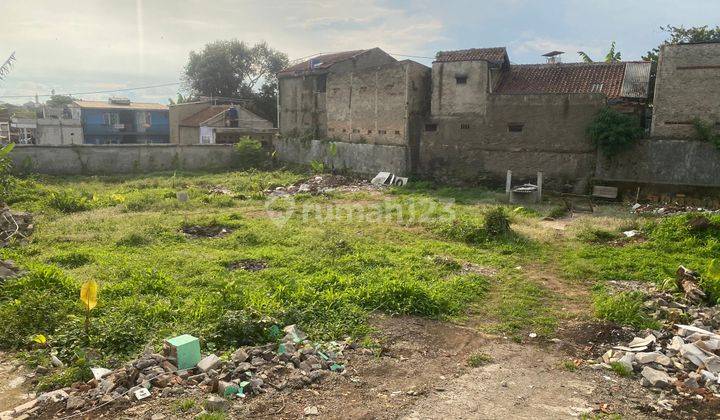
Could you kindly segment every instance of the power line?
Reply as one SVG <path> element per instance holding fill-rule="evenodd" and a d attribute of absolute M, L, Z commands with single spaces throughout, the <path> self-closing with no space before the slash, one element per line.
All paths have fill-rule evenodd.
<path fill-rule="evenodd" d="M 58 94 L 67 96 L 82 95 L 108 93 L 129 91 L 171 86 L 178 85 L 181 83 L 179 82 L 175 82 L 163 84 L 153 85 L 137 87 L 107 90 L 95 91 Z M 43 94 L 41 95 L 8 95 L 0 96 L 0 98 L 32 98 L 37 97 L 50 97 L 54 95 L 48 94 Z"/>

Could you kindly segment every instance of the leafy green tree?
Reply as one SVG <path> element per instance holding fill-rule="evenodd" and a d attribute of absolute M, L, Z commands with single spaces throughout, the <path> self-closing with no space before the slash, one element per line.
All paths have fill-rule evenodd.
<path fill-rule="evenodd" d="M 644 132 L 637 117 L 630 116 L 619 112 L 609 107 L 605 107 L 599 112 L 595 118 L 587 128 L 587 134 L 606 157 L 612 158 L 629 149 L 635 144 L 636 140 L 642 137 Z"/>
<path fill-rule="evenodd" d="M 618 51 L 616 51 L 616 45 L 615 41 L 612 41 L 611 46 L 608 52 L 605 57 L 604 62 L 616 62 L 621 61 L 621 53 Z M 579 54 L 583 62 L 590 63 L 595 62 L 589 55 L 582 51 L 578 51 L 578 55 Z"/>
<path fill-rule="evenodd" d="M 200 96 L 251 99 L 255 104 L 252 109 L 262 116 L 273 121 L 276 117 L 277 73 L 288 65 L 287 55 L 271 48 L 264 42 L 252 46 L 237 40 L 220 40 L 208 44 L 199 52 L 191 51 L 184 72 L 184 82 L 191 95 Z"/>
<path fill-rule="evenodd" d="M 670 36 L 663 43 L 663 45 L 671 44 L 701 42 L 720 42 L 720 25 L 710 29 L 706 24 L 705 26 L 685 28 L 684 26 L 675 26 L 667 25 L 659 28 Z M 641 59 L 648 61 L 657 62 L 660 49 L 660 46 L 649 51 Z"/>
<path fill-rule="evenodd" d="M 72 96 L 62 95 L 57 95 L 53 94 L 46 102 L 47 107 L 59 108 L 71 104 L 76 100 Z"/>
<path fill-rule="evenodd" d="M 192 102 L 196 100 L 193 96 L 189 94 L 185 96 L 182 95 L 182 93 L 178 92 L 176 101 L 171 98 L 167 98 L 170 105 L 172 105 L 186 103 Z"/>

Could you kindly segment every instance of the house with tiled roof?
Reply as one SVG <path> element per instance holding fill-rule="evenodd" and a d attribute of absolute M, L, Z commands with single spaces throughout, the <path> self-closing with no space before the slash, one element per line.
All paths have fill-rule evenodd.
<path fill-rule="evenodd" d="M 170 135 L 171 143 L 182 144 L 228 144 L 235 143 L 241 138 L 246 136 L 262 142 L 269 147 L 273 138 L 277 131 L 271 122 L 255 114 L 241 105 L 231 102 L 226 103 L 216 100 L 204 100 L 170 105 Z"/>
<path fill-rule="evenodd" d="M 506 171 L 511 170 L 516 178 L 532 180 L 539 171 L 544 172 L 546 180 L 558 186 L 571 185 L 578 191 L 583 190 L 592 175 L 596 158 L 595 147 L 586 136 L 586 128 L 602 107 L 613 106 L 643 121 L 649 90 L 650 62 L 563 63 L 559 50 L 546 54 L 547 64 L 512 64 L 504 47 L 495 47 L 438 52 L 432 68 L 431 112 L 420 139 L 420 170 L 427 173 L 468 180 L 504 179 Z"/>

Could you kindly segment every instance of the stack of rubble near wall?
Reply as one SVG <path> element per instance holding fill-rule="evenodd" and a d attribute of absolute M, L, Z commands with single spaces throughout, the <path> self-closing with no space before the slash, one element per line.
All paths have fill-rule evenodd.
<path fill-rule="evenodd" d="M 32 213 L 11 211 L 8 206 L 3 203 L 0 203 L 0 247 L 6 247 L 11 241 L 18 240 L 24 240 L 34 231 Z"/>

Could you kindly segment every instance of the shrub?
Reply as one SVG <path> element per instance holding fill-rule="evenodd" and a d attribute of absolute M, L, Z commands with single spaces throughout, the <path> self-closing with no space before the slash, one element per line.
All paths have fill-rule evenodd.
<path fill-rule="evenodd" d="M 230 347 L 234 347 L 264 342 L 268 341 L 271 327 L 279 322 L 271 318 L 262 316 L 254 311 L 236 310 L 232 310 L 224 312 L 214 332 L 212 341 L 216 344 Z"/>
<path fill-rule="evenodd" d="M 658 323 L 649 316 L 643 307 L 644 295 L 640 292 L 624 292 L 613 295 L 609 295 L 603 292 L 599 292 L 595 297 L 594 302 L 595 311 L 598 318 L 605 319 L 623 325 L 627 325 L 639 328 L 658 328 Z"/>
<path fill-rule="evenodd" d="M 586 131 L 590 138 L 606 157 L 611 158 L 631 148 L 635 143 L 635 141 L 643 136 L 643 130 L 637 117 L 626 115 L 608 107 L 602 109 L 588 127 Z"/>
<path fill-rule="evenodd" d="M 11 143 L 1 148 L 0 149 L 0 197 L 4 198 L 7 196 L 13 184 L 14 179 L 11 174 L 12 166 L 12 161 L 9 156 L 9 153 L 14 149 L 14 143 Z"/>
<path fill-rule="evenodd" d="M 487 238 L 485 227 L 479 220 L 465 216 L 459 216 L 448 222 L 440 223 L 435 226 L 435 230 L 442 236 L 448 239 L 466 242 L 468 243 L 475 244 L 483 243 Z"/>
<path fill-rule="evenodd" d="M 235 145 L 234 148 L 237 166 L 242 169 L 259 168 L 266 166 L 269 162 L 269 154 L 263 149 L 262 144 L 258 141 L 245 136 L 240 139 Z"/>
<path fill-rule="evenodd" d="M 613 362 L 609 364 L 611 368 L 618 376 L 625 377 L 629 377 L 633 374 L 633 370 L 626 365 L 619 362 Z"/>
<path fill-rule="evenodd" d="M 705 293 L 707 294 L 711 304 L 716 304 L 720 303 L 720 260 L 716 259 L 710 260 L 710 262 L 706 271 L 700 280 L 700 286 Z"/>
<path fill-rule="evenodd" d="M 485 364 L 492 362 L 493 358 L 489 355 L 484 353 L 474 353 L 468 357 L 467 364 L 471 367 L 478 367 Z"/>
<path fill-rule="evenodd" d="M 71 213 L 83 211 L 91 209 L 93 207 L 92 202 L 92 196 L 83 192 L 78 192 L 71 190 L 62 190 L 57 192 L 51 193 L 48 199 L 48 206 L 64 213 Z"/>
<path fill-rule="evenodd" d="M 692 123 L 696 133 L 696 137 L 698 140 L 711 143 L 720 149 L 720 134 L 715 132 L 714 125 L 710 122 L 706 122 L 697 117 L 692 120 Z"/>
<path fill-rule="evenodd" d="M 485 214 L 484 228 L 487 234 L 492 237 L 496 237 L 506 235 L 511 232 L 510 225 L 510 221 L 506 211 L 503 207 L 495 207 Z"/>

